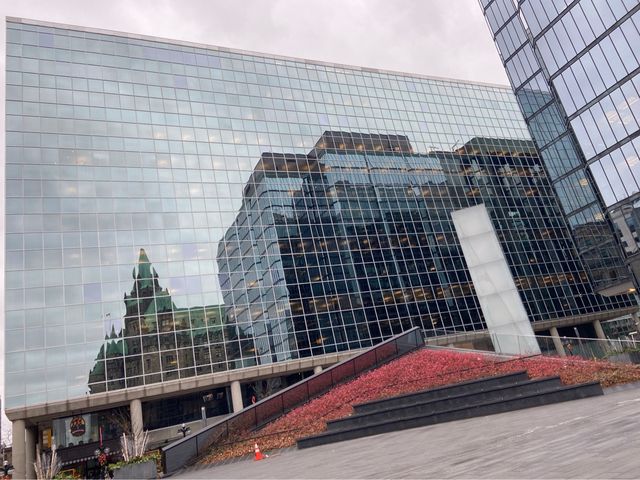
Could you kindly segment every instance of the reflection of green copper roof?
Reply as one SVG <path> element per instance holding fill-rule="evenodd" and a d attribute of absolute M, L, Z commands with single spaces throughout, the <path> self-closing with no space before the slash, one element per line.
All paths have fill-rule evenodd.
<path fill-rule="evenodd" d="M 141 248 L 139 254 L 138 264 L 139 263 L 145 263 L 150 264 L 148 257 L 144 248 Z"/>
<path fill-rule="evenodd" d="M 122 339 L 117 341 L 111 341 L 107 343 L 107 358 L 111 358 L 116 357 L 127 355 L 128 351 L 126 343 Z"/>
<path fill-rule="evenodd" d="M 152 269 L 151 264 L 144 249 L 142 247 L 139 253 L 137 278 L 140 279 L 138 286 L 139 289 L 152 288 L 154 287 L 153 278 L 155 275 L 155 271 Z M 136 278 L 135 271 L 134 267 L 134 278 Z"/>
<path fill-rule="evenodd" d="M 100 361 L 97 361 L 94 366 L 90 372 L 89 376 L 91 377 L 100 376 L 104 374 L 105 372 L 105 366 L 104 362 Z"/>
<path fill-rule="evenodd" d="M 125 298 L 124 300 L 126 309 L 128 312 L 130 308 L 138 304 L 139 302 L 139 298 L 132 296 L 127 296 L 125 293 Z"/>
<path fill-rule="evenodd" d="M 105 371 L 105 359 L 112 359 L 109 370 L 120 369 L 119 375 L 124 376 L 125 363 L 118 359 L 129 355 L 128 347 L 132 347 L 123 338 L 140 332 L 157 334 L 159 318 L 163 320 L 164 327 L 168 325 L 174 330 L 200 327 L 195 335 L 206 339 L 207 335 L 222 341 L 221 327 L 225 309 L 225 305 L 216 305 L 185 308 L 177 308 L 168 289 L 161 286 L 157 274 L 144 249 L 140 249 L 137 266 L 133 268 L 134 284 L 130 293 L 124 295 L 126 311 L 123 321 L 124 329 L 117 333 L 115 329 L 115 324 L 111 324 L 111 330 L 107 334 L 95 360 L 95 364 L 89 374 L 90 392 L 104 391 Z M 190 332 L 180 333 L 189 336 Z M 174 322 L 169 322 L 173 315 Z"/>
<path fill-rule="evenodd" d="M 112 324 L 111 331 L 111 332 L 109 335 L 105 336 L 105 340 L 111 339 L 115 339 L 119 337 L 118 333 L 116 333 L 115 329 L 115 325 Z"/>
<path fill-rule="evenodd" d="M 163 290 L 159 292 L 156 292 L 155 296 L 156 312 L 165 312 L 172 311 L 176 309 L 175 305 L 172 303 L 172 299 L 170 294 L 167 290 Z"/>

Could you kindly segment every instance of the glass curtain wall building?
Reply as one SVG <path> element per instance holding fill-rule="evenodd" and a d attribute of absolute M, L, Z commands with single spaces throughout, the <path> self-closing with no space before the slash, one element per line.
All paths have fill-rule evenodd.
<path fill-rule="evenodd" d="M 615 317 L 631 308 L 629 298 L 597 296 L 560 210 L 569 200 L 555 197 L 512 93 L 509 88 L 330 64 L 11 18 L 7 21 L 6 197 L 6 407 L 14 419 L 33 408 L 118 391 L 367 346 L 418 324 L 431 335 L 484 329 L 483 317 L 450 218 L 451 211 L 483 202 L 487 205 L 532 322 L 583 322 L 596 315 Z M 571 227 L 588 229 L 596 240 L 602 224 L 592 219 Z M 206 395 L 220 399 L 224 390 Z M 171 409 L 167 401 L 156 408 Z"/>
<path fill-rule="evenodd" d="M 594 280 L 603 291 L 616 292 L 636 286 L 640 267 L 639 242 L 637 231 L 640 203 L 640 142 L 638 138 L 640 123 L 640 4 L 635 0 L 580 0 L 576 1 L 512 0 L 480 0 L 483 10 L 531 133 L 551 178 L 581 254 Z M 621 255 L 632 268 L 629 273 L 623 272 L 616 250 L 625 253 Z M 611 240 L 618 236 L 618 249 Z"/>

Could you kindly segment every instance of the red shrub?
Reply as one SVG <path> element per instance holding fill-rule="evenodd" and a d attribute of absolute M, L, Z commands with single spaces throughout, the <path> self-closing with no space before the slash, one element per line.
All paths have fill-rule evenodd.
<path fill-rule="evenodd" d="M 354 404 L 492 375 L 520 370 L 527 370 L 531 378 L 559 375 L 566 385 L 598 380 L 604 387 L 640 380 L 640 367 L 634 365 L 618 364 L 603 361 L 585 360 L 578 357 L 561 358 L 557 357 L 527 357 L 504 361 L 495 356 L 441 350 L 421 349 L 374 370 L 368 372 L 291 411 L 258 431 L 239 435 L 227 445 L 216 447 L 203 461 L 207 463 L 249 454 L 252 450 L 254 441 L 259 438 L 261 449 L 266 450 L 294 445 L 297 439 L 324 431 L 328 420 L 345 417 L 352 413 Z"/>

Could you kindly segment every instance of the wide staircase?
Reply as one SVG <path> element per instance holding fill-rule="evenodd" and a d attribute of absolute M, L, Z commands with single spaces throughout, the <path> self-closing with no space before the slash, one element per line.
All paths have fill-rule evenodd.
<path fill-rule="evenodd" d="M 594 396 L 604 394 L 601 385 L 597 382 L 566 386 L 562 384 L 559 377 L 553 377 L 530 379 L 526 371 L 512 373 L 473 380 L 423 391 L 355 405 L 353 415 L 327 423 L 327 431 L 317 435 L 303 438 L 297 441 L 298 448 L 304 448 L 406 429 L 539 406 Z"/>

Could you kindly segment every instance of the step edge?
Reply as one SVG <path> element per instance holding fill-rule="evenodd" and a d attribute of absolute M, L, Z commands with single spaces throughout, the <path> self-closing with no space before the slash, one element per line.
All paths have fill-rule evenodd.
<path fill-rule="evenodd" d="M 300 442 L 313 441 L 313 439 L 323 439 L 350 432 L 357 432 L 369 428 L 387 425 L 394 422 L 389 421 L 364 427 L 357 427 L 352 429 L 340 431 L 325 432 L 312 436 L 302 438 L 296 441 L 297 446 Z M 302 448 L 308 448 L 325 444 L 336 443 L 374 435 L 378 435 L 391 432 L 380 432 L 367 435 L 361 435 L 351 438 L 346 438 L 342 440 L 323 442 L 316 445 L 303 446 Z M 412 428 L 419 428 L 427 426 L 470 418 L 478 418 L 473 416 L 471 417 L 463 417 L 459 419 L 455 419 L 442 422 L 438 422 L 415 427 L 401 428 L 393 431 L 399 431 Z M 512 411 L 522 410 L 528 408 L 534 408 L 533 407 L 528 407 L 511 410 L 507 410 L 503 412 L 496 412 L 499 413 L 505 413 Z M 439 413 L 440 414 L 454 412 L 458 410 L 466 410 L 463 408 Z M 578 398 L 562 400 L 553 403 L 560 403 L 563 401 L 577 400 Z M 427 415 L 425 416 L 418 416 L 412 418 L 426 418 L 433 415 Z M 598 396 L 601 394 L 595 394 L 594 396 Z M 493 402 L 497 404 L 501 402 Z M 486 405 L 478 405 L 482 407 Z"/>
<path fill-rule="evenodd" d="M 466 385 L 471 385 L 475 383 L 481 383 L 497 379 L 520 376 L 524 374 L 528 377 L 528 373 L 525 369 L 521 371 L 511 372 L 510 373 L 470 380 L 453 384 L 436 387 L 412 393 L 403 394 L 378 400 L 374 400 L 357 404 L 354 404 L 354 408 L 359 406 L 368 405 L 385 402 L 395 398 L 400 398 L 407 397 L 433 391 L 439 391 Z"/>
<path fill-rule="evenodd" d="M 588 388 L 600 383 L 598 382 L 591 382 L 583 384 L 564 386 L 547 392 L 527 395 L 523 396 L 517 396 L 507 399 L 490 401 L 468 406 L 460 407 L 435 413 L 424 415 L 416 415 L 404 418 L 387 420 L 383 422 L 379 422 L 366 426 L 355 426 L 351 429 L 327 431 L 321 433 L 317 435 L 318 437 L 325 436 L 329 436 L 338 433 L 353 430 L 358 430 L 374 426 L 381 425 L 418 418 L 422 418 L 475 408 L 529 398 L 538 396 L 542 396 L 574 390 L 581 388 Z M 601 392 L 593 395 L 594 396 L 598 396 L 603 394 L 602 390 Z M 312 436 L 310 437 L 303 437 L 306 438 L 312 438 L 316 436 Z"/>
<path fill-rule="evenodd" d="M 472 396 L 483 393 L 510 389 L 511 388 L 553 381 L 558 379 L 561 383 L 561 378 L 558 376 L 550 376 L 548 377 L 544 377 L 532 379 L 525 382 L 507 385 L 496 386 L 489 389 L 480 391 L 463 393 L 447 397 L 438 398 L 409 405 L 399 405 L 395 407 L 388 407 L 360 413 L 356 413 L 345 418 L 363 417 L 368 415 L 377 414 L 382 412 L 411 407 L 415 405 L 423 405 L 459 398 Z M 336 419 L 327 421 L 327 424 L 340 421 L 344 419 Z M 567 386 L 563 384 L 560 386 Z"/>

